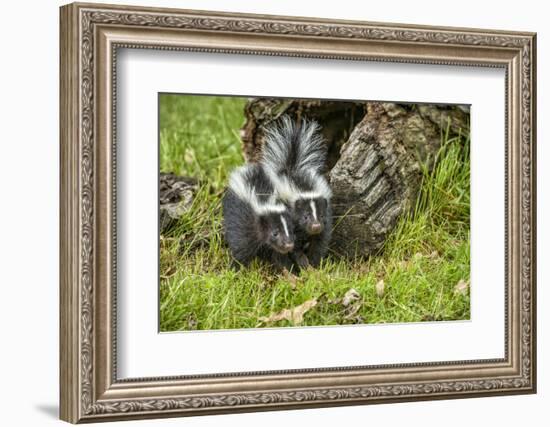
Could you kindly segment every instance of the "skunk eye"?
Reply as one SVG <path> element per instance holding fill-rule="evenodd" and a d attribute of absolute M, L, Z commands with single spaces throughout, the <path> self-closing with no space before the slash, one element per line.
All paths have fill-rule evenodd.
<path fill-rule="evenodd" d="M 277 230 L 273 230 L 272 232 L 272 236 L 275 237 L 277 237 L 279 235 L 279 231 Z"/>

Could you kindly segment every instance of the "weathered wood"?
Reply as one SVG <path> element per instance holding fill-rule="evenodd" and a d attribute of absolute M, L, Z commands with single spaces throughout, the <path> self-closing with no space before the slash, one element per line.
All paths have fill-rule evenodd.
<path fill-rule="evenodd" d="M 181 217 L 191 207 L 195 194 L 198 189 L 198 183 L 195 178 L 178 176 L 171 173 L 160 173 L 159 178 L 159 223 L 161 235 L 168 231 Z"/>
<path fill-rule="evenodd" d="M 388 234 L 395 226 L 399 217 L 411 208 L 416 200 L 420 186 L 422 165 L 431 168 L 433 159 L 441 144 L 441 135 L 448 131 L 452 134 L 467 134 L 469 130 L 469 116 L 467 107 L 454 107 L 442 105 L 418 105 L 372 102 L 350 102 L 311 100 L 253 99 L 246 106 L 246 123 L 242 130 L 243 152 L 248 161 L 258 161 L 263 143 L 263 129 L 284 114 L 297 118 L 306 117 L 317 120 L 320 124 L 328 145 L 329 156 L 326 169 L 333 191 L 334 229 L 331 248 L 335 254 L 349 257 L 370 255 L 382 246 Z"/>
<path fill-rule="evenodd" d="M 358 102 L 319 100 L 300 100 L 274 99 L 254 99 L 247 103 L 245 110 L 246 122 L 241 132 L 241 137 L 243 141 L 243 153 L 246 161 L 257 161 L 261 152 L 264 135 L 263 129 L 283 115 L 289 115 L 298 119 L 304 117 L 318 121 L 322 126 L 322 132 L 326 141 L 330 141 L 328 149 L 327 171 L 338 161 L 340 149 L 350 136 L 354 128 L 365 114 L 365 104 Z"/>

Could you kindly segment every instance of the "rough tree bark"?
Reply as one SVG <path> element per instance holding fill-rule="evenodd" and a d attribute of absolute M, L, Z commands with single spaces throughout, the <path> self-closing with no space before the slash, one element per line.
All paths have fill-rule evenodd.
<path fill-rule="evenodd" d="M 196 192 L 198 188 L 198 183 L 196 179 L 189 177 L 183 177 L 175 175 L 171 173 L 163 173 L 161 172 L 159 176 L 159 216 L 160 234 L 166 233 L 191 206 Z"/>
<path fill-rule="evenodd" d="M 416 200 L 421 182 L 421 171 L 424 164 L 430 170 L 434 156 L 441 146 L 441 135 L 446 132 L 465 135 L 469 133 L 469 114 L 467 108 L 441 105 L 416 105 L 374 102 L 354 102 L 262 99 L 253 99 L 245 106 L 246 122 L 241 132 L 244 155 L 247 161 L 258 161 L 264 137 L 263 129 L 284 114 L 297 118 L 305 117 L 317 120 L 322 126 L 322 130 L 327 142 L 329 154 L 326 171 L 333 190 L 334 229 L 331 248 L 334 253 L 343 256 L 368 256 L 380 248 L 402 214 L 410 210 Z"/>

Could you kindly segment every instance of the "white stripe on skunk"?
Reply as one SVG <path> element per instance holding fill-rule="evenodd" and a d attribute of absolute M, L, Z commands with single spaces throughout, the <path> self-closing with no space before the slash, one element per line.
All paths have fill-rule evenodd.
<path fill-rule="evenodd" d="M 264 129 L 266 135 L 262 155 L 261 162 L 266 173 L 275 186 L 278 197 L 285 201 L 292 203 L 299 199 L 331 198 L 332 192 L 326 179 L 322 174 L 326 159 L 326 149 L 325 142 L 320 132 L 320 127 L 317 122 L 303 119 L 297 124 L 288 116 L 283 116 L 278 122 Z M 299 181 L 307 181 L 307 188 L 300 188 Z"/>
<path fill-rule="evenodd" d="M 288 238 L 290 236 L 288 226 L 285 218 L 281 214 L 281 220 L 285 233 L 285 234 Z"/>
<path fill-rule="evenodd" d="M 313 170 L 297 171 L 296 173 L 306 179 L 311 186 L 311 190 L 303 190 L 299 188 L 295 182 L 286 175 L 277 174 L 270 168 L 265 167 L 265 171 L 275 188 L 277 195 L 280 199 L 293 204 L 300 199 L 310 199 L 323 198 L 330 200 L 332 196 L 332 191 L 325 177 Z"/>
<path fill-rule="evenodd" d="M 265 138 L 260 164 L 275 188 L 275 192 L 279 200 L 290 206 L 296 241 L 291 257 L 300 269 L 309 265 L 318 266 L 326 253 L 332 232 L 332 213 L 330 200 L 333 194 L 327 180 L 323 174 L 326 162 L 327 148 L 317 123 L 303 119 L 297 123 L 288 116 L 284 116 L 276 123 L 264 128 Z"/>
<path fill-rule="evenodd" d="M 258 196 L 252 183 L 248 180 L 246 175 L 251 171 L 252 166 L 250 163 L 236 168 L 231 174 L 229 180 L 229 187 L 240 199 L 249 204 L 257 215 L 265 215 L 271 213 L 281 213 L 285 212 L 287 208 L 284 204 L 275 202 L 275 195 L 268 195 L 270 196 L 267 202 L 263 203 L 258 199 Z"/>
<path fill-rule="evenodd" d="M 317 213 L 316 210 L 315 203 L 312 199 L 310 202 L 310 204 L 312 211 L 313 219 L 316 221 L 318 221 Z"/>

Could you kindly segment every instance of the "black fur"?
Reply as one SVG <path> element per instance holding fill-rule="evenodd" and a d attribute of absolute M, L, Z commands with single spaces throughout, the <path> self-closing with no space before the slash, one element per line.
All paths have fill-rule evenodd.
<path fill-rule="evenodd" d="M 262 161 L 271 173 L 271 178 L 275 183 L 275 188 L 282 188 L 283 197 L 292 207 L 293 222 L 296 228 L 296 246 L 292 256 L 293 260 L 301 269 L 309 265 L 318 266 L 322 258 L 326 255 L 332 232 L 332 210 L 330 204 L 331 193 L 325 178 L 322 174 L 326 160 L 326 145 L 321 137 L 316 123 L 303 120 L 296 124 L 286 115 L 277 126 L 266 131 L 268 136 L 264 150 Z M 292 191 L 285 183 L 285 178 L 291 183 Z M 310 205 L 314 202 L 315 210 Z"/>
<path fill-rule="evenodd" d="M 332 234 L 332 211 L 330 201 L 324 198 L 318 198 L 316 199 L 301 199 L 296 202 L 292 211 L 292 215 L 295 227 L 296 240 L 292 258 L 299 268 L 304 268 L 310 265 L 314 267 L 318 267 L 322 258 L 326 255 Z M 311 209 L 303 205 L 309 205 L 312 200 L 315 205 L 318 213 L 318 219 L 321 227 L 318 232 L 313 233 L 310 226 L 313 222 L 309 216 L 311 213 Z"/>
<path fill-rule="evenodd" d="M 273 184 L 267 175 L 262 165 L 256 163 L 254 164 L 250 163 L 244 169 L 244 177 L 254 190 L 254 192 L 259 202 L 265 204 L 269 202 L 270 198 L 273 198 L 275 192 Z"/>
<path fill-rule="evenodd" d="M 278 268 L 291 268 L 292 263 L 288 254 L 294 247 L 294 234 L 292 216 L 287 208 L 282 212 L 272 212 L 268 211 L 259 213 L 255 211 L 250 201 L 240 199 L 230 186 L 225 192 L 222 202 L 224 222 L 224 235 L 233 257 L 240 264 L 247 265 L 256 257 L 268 261 Z M 260 202 L 267 204 L 273 197 L 273 187 L 260 165 L 247 165 L 244 177 L 251 185 Z M 285 231 L 281 218 L 285 219 L 289 236 Z"/>

